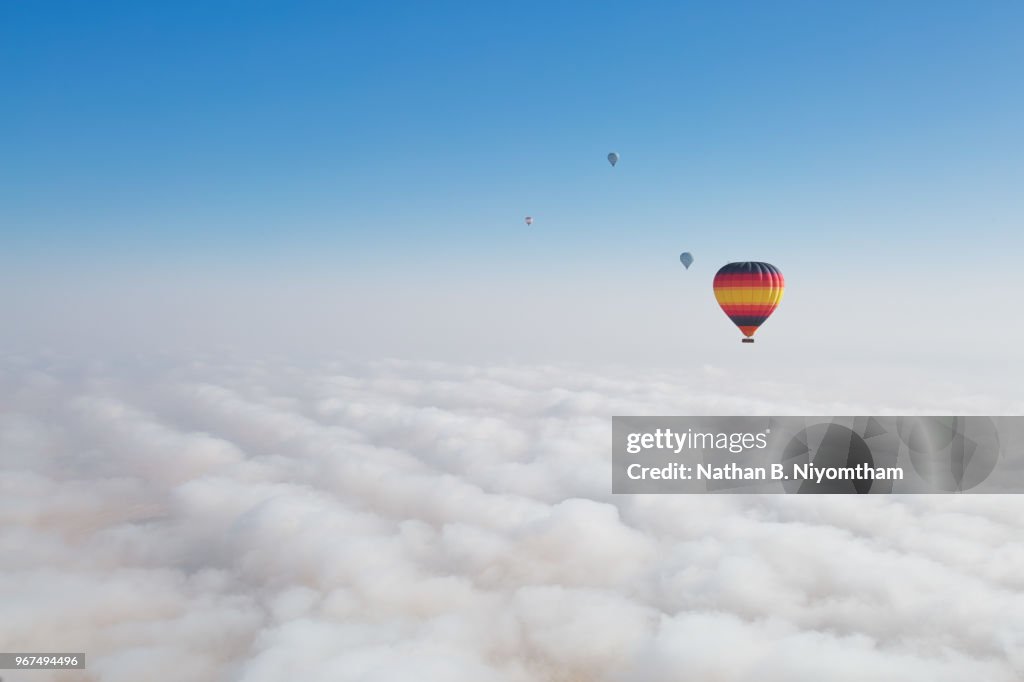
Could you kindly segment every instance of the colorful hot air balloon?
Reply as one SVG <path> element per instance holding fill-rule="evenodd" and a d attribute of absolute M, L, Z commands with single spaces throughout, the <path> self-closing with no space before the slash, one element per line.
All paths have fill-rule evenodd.
<path fill-rule="evenodd" d="M 614 167 L 619 159 L 619 153 L 612 152 L 608 154 L 607 158 L 610 164 Z"/>
<path fill-rule="evenodd" d="M 533 224 L 534 220 L 531 216 L 526 216 L 525 219 L 525 223 L 529 226 Z"/>
<path fill-rule="evenodd" d="M 774 311 L 782 299 L 784 288 L 784 279 L 782 273 L 773 265 L 761 262 L 734 262 L 723 266 L 715 276 L 713 286 L 716 299 L 723 310 L 744 335 L 742 342 L 753 343 L 753 336 L 759 327 Z"/>
<path fill-rule="evenodd" d="M 680 261 L 687 270 L 694 260 L 692 255 L 688 252 L 683 252 L 680 256 Z"/>

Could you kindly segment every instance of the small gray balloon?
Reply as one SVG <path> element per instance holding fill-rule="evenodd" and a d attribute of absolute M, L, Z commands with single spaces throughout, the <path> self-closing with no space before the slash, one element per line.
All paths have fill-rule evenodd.
<path fill-rule="evenodd" d="M 610 164 L 614 167 L 619 159 L 619 154 L 613 152 L 609 153 L 607 157 Z"/>
<path fill-rule="evenodd" d="M 694 260 L 692 256 L 689 252 L 683 252 L 680 256 L 680 260 L 683 265 L 688 269 Z"/>

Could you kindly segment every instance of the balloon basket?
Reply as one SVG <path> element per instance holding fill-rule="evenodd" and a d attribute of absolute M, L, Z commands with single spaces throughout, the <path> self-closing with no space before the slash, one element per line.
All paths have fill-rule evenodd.
<path fill-rule="evenodd" d="M 740 341 L 743 343 L 754 343 L 754 339 L 752 338 L 744 338 Z"/>

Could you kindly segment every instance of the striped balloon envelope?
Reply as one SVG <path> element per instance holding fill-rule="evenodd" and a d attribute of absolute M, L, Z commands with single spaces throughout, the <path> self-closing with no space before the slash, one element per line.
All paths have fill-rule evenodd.
<path fill-rule="evenodd" d="M 716 299 L 725 313 L 744 335 L 742 342 L 753 343 L 753 335 L 761 325 L 774 311 L 781 301 L 784 290 L 784 279 L 782 273 L 773 265 L 761 262 L 734 262 L 723 266 L 716 274 L 713 285 Z"/>

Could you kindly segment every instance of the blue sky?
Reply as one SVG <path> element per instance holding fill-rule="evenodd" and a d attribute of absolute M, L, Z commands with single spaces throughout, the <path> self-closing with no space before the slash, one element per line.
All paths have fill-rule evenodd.
<path fill-rule="evenodd" d="M 5 3 L 0 10 L 0 80 L 4 88 L 0 213 L 5 281 L 66 293 L 107 277 L 110 288 L 141 280 L 212 279 L 244 290 L 244 277 L 280 289 L 312 277 L 329 277 L 336 289 L 362 289 L 398 281 L 445 295 L 469 286 L 559 290 L 567 307 L 582 302 L 588 284 L 621 289 L 624 298 L 679 280 L 678 251 L 693 250 L 699 278 L 730 260 L 762 259 L 777 263 L 792 281 L 812 282 L 823 301 L 870 279 L 879 290 L 904 288 L 941 269 L 978 289 L 1006 290 L 1022 282 L 1010 275 L 1022 244 L 1020 187 L 1024 186 L 1024 7 L 1018 2 L 771 3 L 397 2 Z M 603 159 L 613 149 L 623 156 L 614 170 Z M 521 221 L 527 213 L 538 219 L 531 231 Z"/>
<path fill-rule="evenodd" d="M 1019 3 L 639 3 L 297 3 L 7 3 L 3 9 L 4 167 L 5 232 L 25 247 L 45 236 L 46 249 L 112 242 L 136 246 L 146 258 L 191 248 L 257 251 L 324 244 L 357 248 L 406 242 L 418 253 L 487 245 L 479 233 L 518 227 L 521 214 L 536 213 L 539 228 L 573 236 L 630 234 L 641 242 L 664 230 L 706 225 L 757 233 L 745 207 L 757 204 L 767 225 L 807 207 L 833 206 L 841 230 L 868 202 L 898 218 L 906 204 L 929 197 L 921 217 L 963 212 L 986 217 L 985 205 L 1005 203 L 1020 184 L 1024 110 L 1024 10 Z M 613 177 L 602 158 L 613 148 L 624 156 Z M 772 238 L 807 237 L 805 226 L 795 224 Z M 907 219 L 907 233 L 917 238 L 923 227 Z"/>

